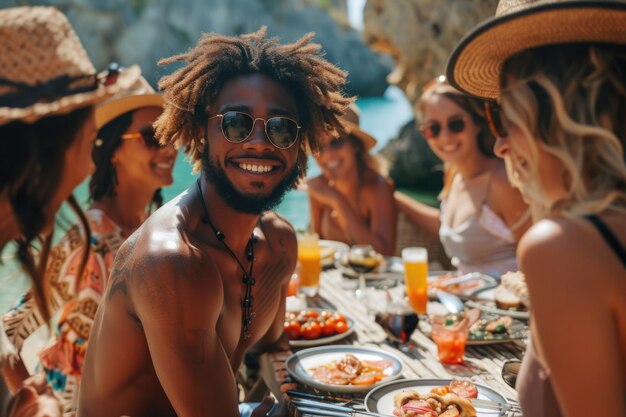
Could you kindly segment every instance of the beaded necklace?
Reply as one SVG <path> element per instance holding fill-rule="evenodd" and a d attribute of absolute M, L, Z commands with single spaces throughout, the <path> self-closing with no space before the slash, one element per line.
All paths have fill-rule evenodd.
<path fill-rule="evenodd" d="M 209 225 L 213 231 L 217 239 L 224 247 L 231 257 L 236 261 L 243 273 L 242 281 L 245 285 L 245 294 L 241 301 L 242 311 L 242 330 L 244 340 L 249 338 L 251 334 L 250 328 L 255 314 L 253 310 L 253 305 L 252 286 L 256 283 L 252 276 L 255 259 L 254 252 L 254 246 L 257 242 L 257 237 L 252 233 L 248 241 L 246 249 L 247 260 L 251 263 L 247 272 L 243 265 L 225 241 L 226 237 L 223 233 L 214 226 L 210 220 L 207 208 L 203 196 L 199 178 L 197 184 L 203 211 L 202 223 Z"/>

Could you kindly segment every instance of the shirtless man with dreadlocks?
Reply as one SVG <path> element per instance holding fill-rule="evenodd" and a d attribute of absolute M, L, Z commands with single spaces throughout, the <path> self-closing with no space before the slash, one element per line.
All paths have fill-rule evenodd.
<path fill-rule="evenodd" d="M 351 100 L 341 94 L 347 75 L 323 59 L 318 45 L 310 44 L 311 34 L 292 44 L 280 45 L 263 30 L 236 38 L 212 34 L 204 35 L 191 51 L 160 61 L 164 65 L 182 61 L 183 67 L 159 82 L 166 100 L 165 110 L 155 125 L 161 141 L 183 147 L 201 174 L 196 184 L 154 213 L 120 248 L 103 302 L 98 311 L 84 367 L 78 417 L 111 416 L 238 416 L 235 374 L 246 351 L 288 350 L 288 342 L 283 333 L 285 291 L 296 261 L 296 237 L 288 222 L 270 210 L 306 171 L 306 148 L 317 149 L 317 138 L 327 129 L 344 132 L 339 118 Z M 252 415 L 264 415 L 271 406 L 265 402 Z"/>

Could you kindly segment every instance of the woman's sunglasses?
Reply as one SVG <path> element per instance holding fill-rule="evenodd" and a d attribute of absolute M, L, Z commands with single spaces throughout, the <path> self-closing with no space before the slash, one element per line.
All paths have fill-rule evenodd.
<path fill-rule="evenodd" d="M 134 139 L 142 139 L 147 147 L 152 148 L 158 148 L 163 147 L 156 138 L 154 128 L 149 125 L 141 128 L 138 132 L 132 133 L 128 133 L 121 135 L 121 139 L 125 140 Z"/>
<path fill-rule="evenodd" d="M 434 122 L 421 126 L 420 130 L 424 136 L 428 139 L 436 139 L 440 134 L 442 130 L 442 125 L 438 122 Z M 455 118 L 450 120 L 446 123 L 447 129 L 452 133 L 457 134 L 463 132 L 465 129 L 466 124 L 464 118 Z"/>
<path fill-rule="evenodd" d="M 344 146 L 345 142 L 344 138 L 340 137 L 337 137 L 333 138 L 327 143 L 323 145 L 321 143 L 319 146 L 319 152 L 320 154 L 326 151 L 331 150 L 335 151 L 340 149 Z"/>
<path fill-rule="evenodd" d="M 504 127 L 502 123 L 501 109 L 498 103 L 494 101 L 485 101 L 484 103 L 485 115 L 488 125 L 492 133 L 496 138 L 500 137 L 503 138 L 508 136 L 508 133 Z"/>
<path fill-rule="evenodd" d="M 254 118 L 250 115 L 242 112 L 234 111 L 229 111 L 209 118 L 209 120 L 219 117 L 221 118 L 221 127 L 222 133 L 226 140 L 232 143 L 241 143 L 247 140 L 252 133 L 256 121 L 260 120 L 264 122 L 265 132 L 271 144 L 280 149 L 287 149 L 293 146 L 297 141 L 300 128 L 296 121 L 286 117 L 273 117 L 266 120 L 261 118 Z"/>

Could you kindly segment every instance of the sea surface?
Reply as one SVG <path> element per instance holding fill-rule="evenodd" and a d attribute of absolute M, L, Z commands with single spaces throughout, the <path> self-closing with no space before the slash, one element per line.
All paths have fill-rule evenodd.
<path fill-rule="evenodd" d="M 411 106 L 401 91 L 395 87 L 389 87 L 383 97 L 371 97 L 358 99 L 357 104 L 361 112 L 360 116 L 362 129 L 372 134 L 378 141 L 373 153 L 380 149 L 392 138 L 396 136 L 400 128 L 412 118 Z M 6 312 L 18 299 L 25 290 L 28 284 L 13 260 L 11 250 L 5 250 L 3 257 L 4 262 L 0 265 L 0 314 Z M 309 205 L 306 193 L 294 190 L 288 193 L 281 204 L 277 207 L 276 211 L 288 219 L 298 231 L 309 227 Z M 185 156 L 181 151 L 174 169 L 174 184 L 162 191 L 166 202 L 185 190 L 195 181 L 196 176 L 192 174 L 191 166 L 187 161 Z M 79 202 L 87 202 L 87 182 L 79 187 L 75 193 Z M 59 219 L 60 226 L 67 226 L 75 219 L 64 210 Z M 313 158 L 310 158 L 308 176 L 318 175 L 320 171 Z"/>

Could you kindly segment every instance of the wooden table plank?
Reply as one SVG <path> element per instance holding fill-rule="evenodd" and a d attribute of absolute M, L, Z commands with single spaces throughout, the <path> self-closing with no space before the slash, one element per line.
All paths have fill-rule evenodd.
<path fill-rule="evenodd" d="M 354 279 L 343 278 L 337 269 L 322 272 L 319 296 L 308 300 L 309 307 L 332 308 L 351 317 L 355 323 L 355 334 L 337 343 L 376 347 L 392 353 L 399 357 L 404 363 L 403 377 L 409 379 L 422 379 L 466 377 L 478 384 L 485 385 L 499 392 L 510 400 L 517 401 L 517 393 L 501 379 L 502 364 L 508 359 L 521 359 L 525 348 L 525 342 L 519 341 L 494 344 L 467 346 L 465 363 L 461 365 L 445 365 L 439 362 L 435 343 L 418 328 L 412 336 L 409 348 L 399 348 L 387 340 L 385 332 L 370 316 L 364 304 L 356 299 L 354 291 Z"/>

